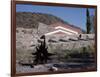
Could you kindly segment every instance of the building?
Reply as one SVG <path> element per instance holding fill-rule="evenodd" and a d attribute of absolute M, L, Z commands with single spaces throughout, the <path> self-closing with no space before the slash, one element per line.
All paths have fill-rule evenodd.
<path fill-rule="evenodd" d="M 56 24 L 49 25 L 54 28 L 52 31 L 45 33 L 46 36 L 55 34 L 66 35 L 77 35 L 82 33 L 82 30 L 78 27 L 76 27 L 72 25 L 60 23 L 56 23 Z"/>

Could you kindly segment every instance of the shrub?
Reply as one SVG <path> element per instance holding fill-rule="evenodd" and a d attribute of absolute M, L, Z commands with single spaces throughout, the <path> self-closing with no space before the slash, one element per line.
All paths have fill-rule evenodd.
<path fill-rule="evenodd" d="M 67 60 L 68 58 L 93 58 L 94 57 L 94 54 L 93 51 L 92 52 L 90 46 L 87 46 L 87 47 L 82 47 L 77 49 L 70 50 L 69 52 L 66 52 L 66 54 L 65 57 Z M 67 51 L 68 51 L 68 50 Z"/>

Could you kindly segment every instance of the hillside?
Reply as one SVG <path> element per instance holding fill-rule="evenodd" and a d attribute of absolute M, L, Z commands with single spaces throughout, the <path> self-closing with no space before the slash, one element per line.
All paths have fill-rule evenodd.
<path fill-rule="evenodd" d="M 29 28 L 37 28 L 39 24 L 40 23 L 38 22 L 43 23 L 47 25 L 49 25 L 53 24 L 57 22 L 59 22 L 63 23 L 68 24 L 68 23 L 57 17 L 53 15 L 49 14 L 37 13 L 23 12 L 17 12 L 16 15 L 16 24 L 17 22 L 16 26 L 18 27 Z M 24 25 L 24 26 L 23 27 L 23 25 Z"/>

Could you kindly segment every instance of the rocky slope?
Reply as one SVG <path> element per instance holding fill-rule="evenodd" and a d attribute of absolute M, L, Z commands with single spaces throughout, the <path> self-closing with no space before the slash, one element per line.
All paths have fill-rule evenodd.
<path fill-rule="evenodd" d="M 16 23 L 17 27 L 30 28 L 37 28 L 39 24 L 39 22 L 49 25 L 57 22 L 60 22 L 68 24 L 68 23 L 57 17 L 50 14 L 37 13 L 23 12 L 17 12 L 16 15 Z"/>

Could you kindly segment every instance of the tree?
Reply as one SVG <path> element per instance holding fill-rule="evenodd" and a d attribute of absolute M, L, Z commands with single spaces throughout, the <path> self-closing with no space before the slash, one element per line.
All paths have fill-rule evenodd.
<path fill-rule="evenodd" d="M 34 60 L 34 64 L 40 64 L 47 63 L 47 60 L 51 60 L 50 56 L 55 55 L 51 53 L 48 53 L 48 47 L 46 45 L 45 36 L 44 35 L 39 39 L 43 39 L 45 40 L 40 42 L 42 43 L 36 47 L 36 52 L 31 54 L 36 56 L 34 57 L 35 59 Z"/>
<path fill-rule="evenodd" d="M 90 16 L 88 8 L 86 11 L 87 20 L 86 25 L 87 29 L 87 33 L 88 35 L 91 31 L 91 27 Z"/>
<path fill-rule="evenodd" d="M 95 15 L 91 15 L 90 17 L 91 25 L 91 33 L 94 33 L 95 31 Z"/>

